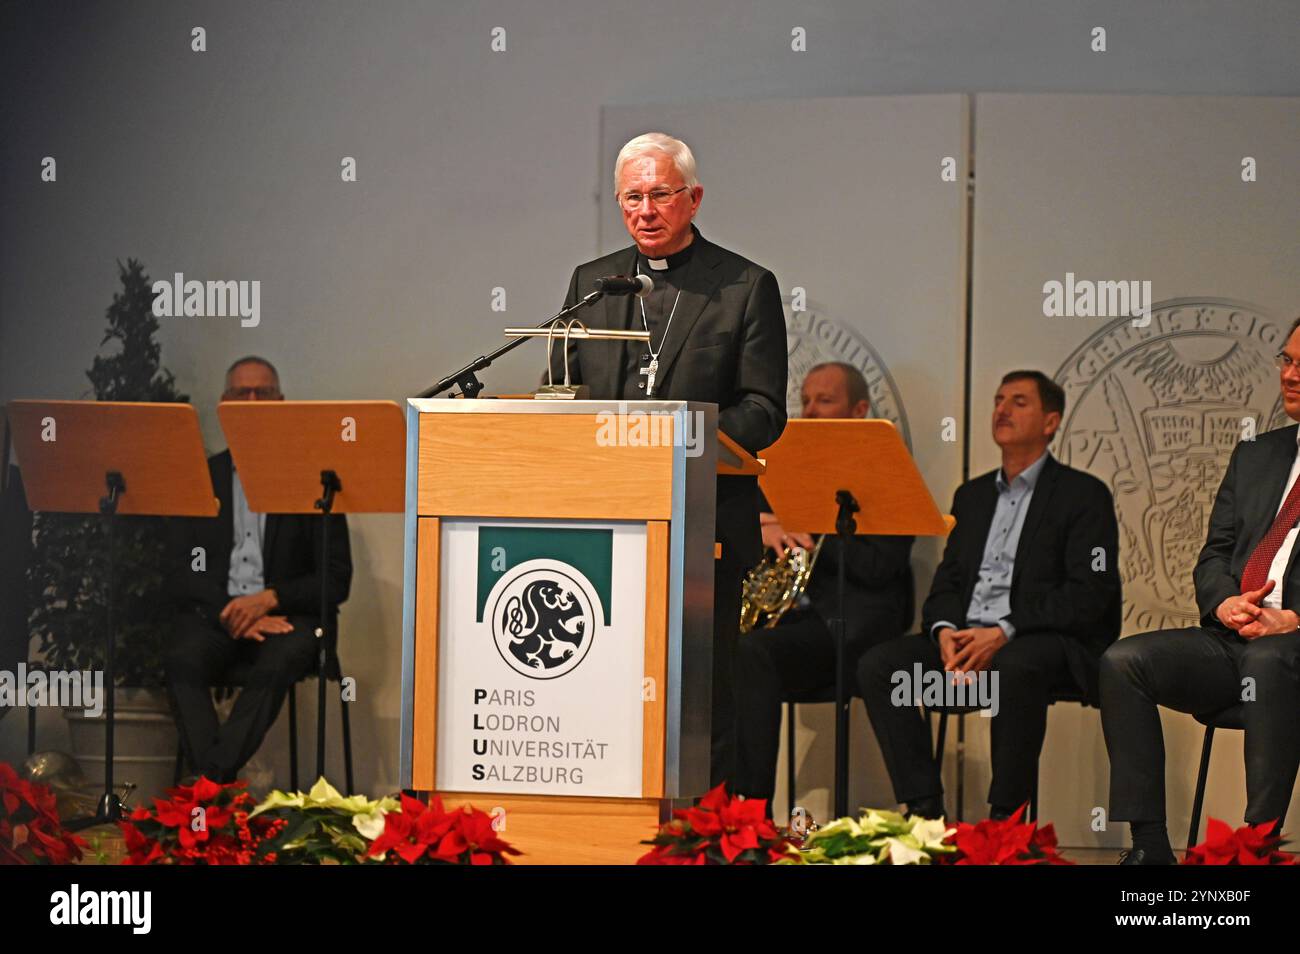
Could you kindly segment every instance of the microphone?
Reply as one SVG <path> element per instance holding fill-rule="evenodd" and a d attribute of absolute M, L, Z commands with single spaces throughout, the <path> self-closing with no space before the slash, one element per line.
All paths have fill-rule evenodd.
<path fill-rule="evenodd" d="M 631 277 L 620 275 L 598 278 L 594 284 L 596 289 L 606 295 L 625 295 L 634 294 L 639 298 L 643 298 L 653 290 L 653 282 L 650 277 L 643 275 L 638 275 Z"/>

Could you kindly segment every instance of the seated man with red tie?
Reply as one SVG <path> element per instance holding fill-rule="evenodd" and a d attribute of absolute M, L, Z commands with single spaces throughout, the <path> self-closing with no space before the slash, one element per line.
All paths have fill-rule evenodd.
<path fill-rule="evenodd" d="M 1166 832 L 1164 747 L 1158 705 L 1193 714 L 1211 714 L 1243 702 L 1247 823 L 1272 823 L 1280 831 L 1300 765 L 1300 570 L 1296 565 L 1297 522 L 1300 518 L 1300 427 L 1293 425 L 1237 443 L 1211 511 L 1208 534 L 1193 574 L 1201 626 L 1141 634 L 1120 640 L 1103 655 L 1101 666 L 1101 703 L 1103 727 L 1111 764 L 1110 818 L 1130 823 L 1133 847 L 1120 863 L 1132 865 L 1173 864 L 1175 860 Z M 1282 400 L 1288 417 L 1300 421 L 1300 318 L 1277 356 Z"/>

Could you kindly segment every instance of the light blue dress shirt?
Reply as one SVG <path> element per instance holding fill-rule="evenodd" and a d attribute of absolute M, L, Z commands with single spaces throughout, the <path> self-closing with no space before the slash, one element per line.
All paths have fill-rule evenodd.
<path fill-rule="evenodd" d="M 998 495 L 993 518 L 985 543 L 979 574 L 966 615 L 967 627 L 1001 627 L 1009 640 L 1015 637 L 1015 628 L 1008 618 L 1011 612 L 1010 597 L 1015 555 L 1035 486 L 1049 454 L 1045 453 L 1008 484 L 1000 468 L 995 479 Z M 951 621 L 939 621 L 932 626 L 931 634 L 935 635 L 944 627 L 961 628 Z"/>
<path fill-rule="evenodd" d="M 228 593 L 231 597 L 242 596 L 260 592 L 265 589 L 262 545 L 264 540 L 266 515 L 251 512 L 238 473 L 232 469 L 232 496 L 233 540 L 228 581 Z"/>

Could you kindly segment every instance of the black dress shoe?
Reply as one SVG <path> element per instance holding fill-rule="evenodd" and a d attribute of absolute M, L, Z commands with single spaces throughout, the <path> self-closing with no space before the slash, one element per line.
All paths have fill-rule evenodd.
<path fill-rule="evenodd" d="M 918 817 L 928 820 L 933 820 L 943 817 L 945 813 L 942 798 L 938 797 L 919 799 L 908 803 L 908 810 L 906 814 L 908 818 Z"/>
<path fill-rule="evenodd" d="M 1150 853 L 1145 849 L 1138 848 L 1122 852 L 1119 865 L 1173 865 L 1177 862 L 1172 852 L 1157 854 Z"/>

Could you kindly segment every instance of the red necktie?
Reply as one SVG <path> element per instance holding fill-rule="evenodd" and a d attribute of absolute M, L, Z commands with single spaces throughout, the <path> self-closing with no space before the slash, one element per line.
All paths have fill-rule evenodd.
<path fill-rule="evenodd" d="M 1300 517 L 1300 479 L 1296 479 L 1269 531 L 1256 546 L 1244 568 L 1241 581 L 1242 594 L 1261 588 L 1267 581 L 1270 568 L 1285 539 Z"/>

